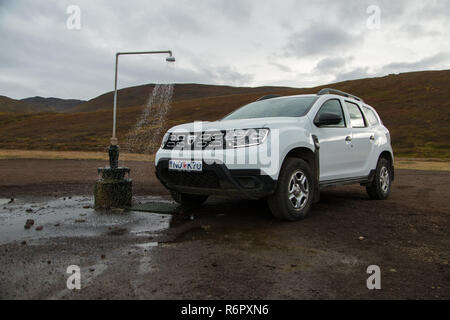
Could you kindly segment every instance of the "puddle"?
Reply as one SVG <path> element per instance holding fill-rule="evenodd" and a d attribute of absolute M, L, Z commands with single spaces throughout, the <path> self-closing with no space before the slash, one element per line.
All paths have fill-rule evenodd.
<path fill-rule="evenodd" d="M 135 246 L 139 248 L 146 249 L 154 247 L 157 247 L 158 246 L 158 242 L 147 242 L 149 243 L 144 243 L 136 244 Z"/>
<path fill-rule="evenodd" d="M 9 204 L 10 199 L 0 199 L 8 201 L 0 206 L 0 244 L 18 241 L 57 237 L 69 237 L 115 235 L 119 236 L 129 234 L 136 236 L 154 234 L 169 228 L 172 216 L 168 214 L 159 214 L 146 212 L 128 211 L 119 214 L 105 211 L 96 211 L 92 209 L 94 197 L 69 197 L 64 198 L 28 201 L 17 199 Z M 34 219 L 34 224 L 28 229 L 23 228 L 28 219 Z M 139 201 L 151 200 L 156 201 L 157 197 L 148 197 Z"/>
<path fill-rule="evenodd" d="M 143 250 L 143 254 L 139 261 L 138 272 L 138 274 L 143 275 L 151 272 L 155 270 L 156 269 L 153 260 L 152 255 L 148 253 L 150 252 L 152 248 L 154 248 L 158 246 L 158 242 L 149 242 L 145 243 L 142 243 L 134 245 L 134 247 L 138 248 Z"/>
<path fill-rule="evenodd" d="M 0 198 L 0 205 L 4 205 L 9 203 L 11 200 L 12 199 Z"/>
<path fill-rule="evenodd" d="M 153 200 L 155 201 L 149 201 L 142 203 L 133 205 L 130 210 L 139 211 L 149 212 L 160 213 L 165 213 L 170 214 L 178 211 L 181 207 L 177 204 L 171 201 L 157 201 Z"/>

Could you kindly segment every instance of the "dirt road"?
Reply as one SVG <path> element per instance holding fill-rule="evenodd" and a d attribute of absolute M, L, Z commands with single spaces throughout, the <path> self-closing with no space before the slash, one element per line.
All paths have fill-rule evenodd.
<path fill-rule="evenodd" d="M 22 222 L 21 230 L 0 243 L 0 298 L 86 298 L 213 299 L 284 299 L 357 299 L 450 299 L 450 198 L 450 172 L 398 170 L 390 199 L 386 201 L 371 201 L 360 186 L 343 186 L 323 190 L 320 203 L 314 206 L 309 217 L 301 222 L 290 223 L 275 221 L 262 201 L 230 201 L 213 198 L 193 213 L 193 220 L 187 215 L 172 218 L 168 228 L 168 216 L 133 212 L 105 215 L 86 208 L 92 201 L 91 197 L 74 197 L 69 204 L 62 204 L 58 197 L 91 196 L 97 166 L 105 165 L 105 161 L 41 160 L 0 160 L 0 198 L 18 197 L 14 203 L 1 205 L 0 226 L 7 230 Z M 167 192 L 154 180 L 152 163 L 126 162 L 132 169 L 135 194 L 142 197 L 151 193 L 167 199 Z M 82 290 L 69 291 L 66 287 L 67 265 L 80 265 L 82 273 Z M 368 290 L 366 285 L 368 265 L 378 265 L 381 269 L 381 290 Z M 43 219 L 43 231 L 23 230 L 26 209 L 34 204 L 34 208 L 45 208 L 39 213 L 32 213 L 37 225 Z M 83 228 L 75 222 L 82 214 Z"/>

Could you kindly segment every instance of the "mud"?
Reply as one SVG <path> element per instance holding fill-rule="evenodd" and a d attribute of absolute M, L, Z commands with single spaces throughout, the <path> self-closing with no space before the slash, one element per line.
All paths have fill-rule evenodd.
<path fill-rule="evenodd" d="M 386 201 L 371 201 L 360 186 L 343 186 L 323 190 L 320 203 L 314 206 L 308 219 L 295 223 L 281 222 L 272 218 L 266 204 L 260 201 L 234 201 L 212 198 L 202 207 L 188 214 L 175 216 L 141 212 L 96 212 L 90 208 L 97 166 L 105 165 L 100 161 L 39 160 L 0 160 L 0 298 L 81 299 L 224 299 L 450 299 L 450 240 L 448 232 L 450 225 L 450 172 L 398 170 L 390 199 Z M 152 163 L 127 162 L 134 180 L 135 202 L 168 200 L 167 192 L 155 181 Z M 70 291 L 66 287 L 68 265 L 80 265 L 82 290 Z M 368 265 L 378 265 L 381 269 L 381 290 L 368 290 L 366 285 Z M 36 220 L 29 230 L 23 228 L 29 218 Z M 40 231 L 36 230 L 37 225 L 44 228 Z"/>

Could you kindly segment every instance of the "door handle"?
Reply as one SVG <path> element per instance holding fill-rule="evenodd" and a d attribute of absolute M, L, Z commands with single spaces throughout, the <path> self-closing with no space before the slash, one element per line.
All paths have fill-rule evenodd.
<path fill-rule="evenodd" d="M 374 135 L 372 134 L 369 139 L 372 141 L 376 140 L 375 139 Z"/>
<path fill-rule="evenodd" d="M 352 141 L 352 137 L 351 136 L 347 136 L 345 139 L 346 142 L 351 142 Z"/>

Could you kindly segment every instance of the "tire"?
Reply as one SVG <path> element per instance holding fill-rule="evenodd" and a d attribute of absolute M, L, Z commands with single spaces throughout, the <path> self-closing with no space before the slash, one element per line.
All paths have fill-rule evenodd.
<path fill-rule="evenodd" d="M 178 203 L 182 205 L 195 207 L 196 206 L 200 206 L 208 199 L 208 195 L 194 195 L 182 193 L 175 191 L 170 191 L 172 198 Z"/>
<path fill-rule="evenodd" d="M 376 200 L 386 200 L 388 197 L 390 192 L 392 181 L 392 174 L 391 165 L 389 161 L 384 158 L 380 158 L 377 164 L 376 171 L 373 180 L 370 185 L 366 187 L 367 192 L 370 198 Z"/>
<path fill-rule="evenodd" d="M 307 215 L 314 200 L 315 184 L 314 176 L 310 167 L 304 160 L 297 158 L 287 158 L 281 169 L 275 193 L 268 198 L 268 204 L 272 213 L 276 218 L 285 220 L 294 221 L 304 219 Z"/>

